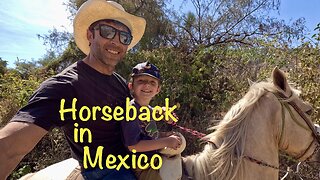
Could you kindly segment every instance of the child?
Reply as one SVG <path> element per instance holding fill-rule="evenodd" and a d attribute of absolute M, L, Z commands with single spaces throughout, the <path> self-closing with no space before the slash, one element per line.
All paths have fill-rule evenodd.
<path fill-rule="evenodd" d="M 155 121 L 151 119 L 150 122 L 142 121 L 136 118 L 136 120 L 127 122 L 122 120 L 122 130 L 124 141 L 125 147 L 126 145 L 131 152 L 134 148 L 138 152 L 142 153 L 148 156 L 149 158 L 159 150 L 168 147 L 173 149 L 177 149 L 181 144 L 181 138 L 176 135 L 171 135 L 160 138 Z M 150 112 L 152 112 L 152 108 L 149 104 L 153 97 L 157 95 L 160 91 L 160 87 L 161 79 L 160 75 L 159 70 L 156 66 L 148 62 L 144 62 L 136 65 L 132 70 L 131 78 L 133 79 L 129 82 L 128 86 L 132 93 L 133 97 L 131 101 L 131 105 L 135 106 L 137 110 L 137 118 L 139 115 L 139 109 L 144 106 L 150 107 Z M 146 170 L 135 169 L 135 172 L 138 179 L 145 180 L 151 179 L 154 180 L 162 180 L 157 170 L 150 168 Z"/>

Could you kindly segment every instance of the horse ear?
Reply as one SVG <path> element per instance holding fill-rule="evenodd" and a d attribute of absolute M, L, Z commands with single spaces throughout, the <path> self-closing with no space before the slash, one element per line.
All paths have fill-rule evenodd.
<path fill-rule="evenodd" d="M 287 81 L 286 75 L 280 70 L 279 71 L 278 67 L 275 67 L 273 70 L 272 74 L 273 84 L 278 88 L 284 91 L 285 92 L 289 91 L 290 90 L 289 85 Z"/>

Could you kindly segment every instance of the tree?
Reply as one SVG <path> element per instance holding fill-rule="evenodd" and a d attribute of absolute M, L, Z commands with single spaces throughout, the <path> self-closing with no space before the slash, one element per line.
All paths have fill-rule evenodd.
<path fill-rule="evenodd" d="M 48 54 L 50 54 L 54 56 L 60 55 L 64 51 L 67 46 L 69 42 L 72 38 L 72 34 L 66 31 L 59 31 L 55 28 L 54 28 L 48 32 L 50 34 L 45 34 L 43 35 L 37 34 L 38 38 L 43 40 L 43 45 L 47 46 L 47 50 Z"/>
<path fill-rule="evenodd" d="M 291 25 L 287 25 L 282 21 L 268 17 L 269 12 L 278 10 L 280 4 L 280 0 L 190 0 L 194 8 L 185 13 L 178 13 L 175 9 L 171 10 L 172 19 L 171 20 L 174 27 L 173 31 L 167 39 L 173 47 L 181 47 L 188 50 L 196 49 L 199 46 L 211 47 L 221 44 L 250 45 L 254 45 L 253 39 L 258 38 L 285 40 L 290 40 L 291 38 L 301 36 L 304 29 L 303 23 L 303 19 L 299 19 Z M 182 4 L 187 4 L 188 0 L 184 0 Z"/>
<path fill-rule="evenodd" d="M 4 74 L 7 70 L 7 61 L 6 60 L 2 60 L 1 56 L 0 58 L 0 78 L 3 74 L 4 76 Z"/>
<path fill-rule="evenodd" d="M 33 60 L 34 61 L 28 61 L 24 59 L 21 59 L 17 58 L 17 60 L 15 62 L 15 67 L 16 65 L 15 71 L 19 72 L 20 75 L 22 79 L 27 79 L 32 73 L 33 75 L 36 70 L 38 66 L 37 67 L 37 62 Z"/>
<path fill-rule="evenodd" d="M 142 50 L 150 50 L 158 48 L 161 46 L 166 45 L 166 41 L 164 37 L 165 37 L 167 33 L 171 23 L 169 19 L 165 13 L 167 6 L 170 2 L 169 0 L 151 0 L 153 1 L 147 0 L 120 0 L 119 3 L 123 5 L 127 12 L 140 16 L 146 19 L 147 24 L 146 29 L 144 35 L 138 45 L 135 49 Z"/>

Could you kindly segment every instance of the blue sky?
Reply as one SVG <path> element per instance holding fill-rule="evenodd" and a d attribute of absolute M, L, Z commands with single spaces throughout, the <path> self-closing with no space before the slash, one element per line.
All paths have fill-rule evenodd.
<path fill-rule="evenodd" d="M 46 48 L 43 44 L 43 42 L 37 38 L 37 34 L 46 34 L 54 27 L 58 29 L 65 29 L 72 33 L 71 21 L 67 19 L 69 15 L 63 2 L 67 2 L 67 0 L 0 0 L 0 25 L 1 23 L 0 32 L 0 56 L 3 60 L 7 60 L 10 67 L 14 67 L 14 62 L 17 58 L 28 60 L 37 60 L 45 55 Z M 320 21 L 320 14 L 318 13 L 320 8 L 320 0 L 282 0 L 281 3 L 279 18 L 286 20 L 286 22 L 291 22 L 301 17 L 304 17 L 306 21 L 306 26 L 312 31 Z"/>
<path fill-rule="evenodd" d="M 278 17 L 287 21 L 288 23 L 290 20 L 294 20 L 299 18 L 304 17 L 306 21 L 306 25 L 309 30 L 310 30 L 312 34 L 314 29 L 320 22 L 320 16 L 319 12 L 320 6 L 320 0 L 281 0 L 280 14 Z"/>
<path fill-rule="evenodd" d="M 34 59 L 37 60 L 45 54 L 46 50 L 42 40 L 38 40 L 37 34 L 48 34 L 48 31 L 54 27 L 58 29 L 64 29 L 62 26 L 66 27 L 68 31 L 72 32 L 70 21 L 66 18 L 70 15 L 63 4 L 64 0 L 0 0 L 0 25 L 1 23 L 0 32 L 0 57 L 4 60 L 8 60 L 9 67 L 13 67 L 14 62 L 17 58 L 21 59 L 30 60 Z"/>

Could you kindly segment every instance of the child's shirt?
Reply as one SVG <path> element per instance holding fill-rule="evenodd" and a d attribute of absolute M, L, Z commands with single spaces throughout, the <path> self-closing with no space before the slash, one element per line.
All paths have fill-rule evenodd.
<path fill-rule="evenodd" d="M 123 140 L 124 144 L 126 147 L 134 145 L 138 143 L 139 141 L 144 140 L 150 140 L 157 139 L 159 135 L 159 131 L 158 131 L 156 123 L 152 118 L 152 110 L 153 110 L 151 106 L 148 106 L 148 107 L 150 111 L 150 122 L 146 121 L 142 121 L 138 119 L 139 115 L 141 113 L 139 109 L 142 107 L 136 102 L 135 103 L 134 99 L 130 101 L 130 104 L 135 107 L 137 111 L 137 115 L 135 120 L 131 121 L 127 121 L 125 120 L 121 121 Z M 156 153 L 158 152 L 156 151 L 149 151 L 146 153 L 144 152 L 142 153 L 148 155 L 146 156 L 151 156 Z M 130 111 L 130 116 L 132 116 L 132 111 Z M 145 111 L 141 112 L 145 114 Z"/>

